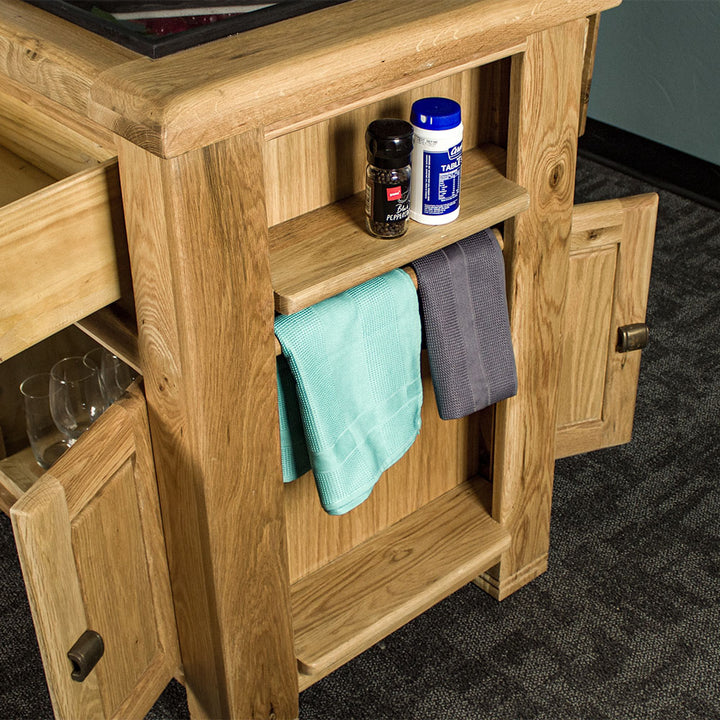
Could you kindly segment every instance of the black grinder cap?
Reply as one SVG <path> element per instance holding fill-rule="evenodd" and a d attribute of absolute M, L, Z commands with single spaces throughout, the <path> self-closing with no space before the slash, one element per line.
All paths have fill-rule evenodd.
<path fill-rule="evenodd" d="M 403 120 L 391 118 L 383 118 L 372 121 L 367 128 L 365 136 L 367 151 L 367 159 L 370 164 L 380 168 L 389 169 L 403 167 L 409 164 L 413 145 L 413 126 L 408 122 Z"/>

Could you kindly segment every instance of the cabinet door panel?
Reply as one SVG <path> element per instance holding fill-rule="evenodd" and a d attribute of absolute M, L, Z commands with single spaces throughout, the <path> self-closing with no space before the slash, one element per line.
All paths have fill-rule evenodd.
<path fill-rule="evenodd" d="M 631 436 L 641 352 L 617 352 L 618 327 L 645 321 L 658 199 L 656 193 L 625 198 L 577 205 L 573 210 L 568 287 L 566 302 L 561 371 L 559 384 L 556 444 L 556 458 L 628 442 Z"/>
<path fill-rule="evenodd" d="M 11 513 L 18 549 L 55 714 L 62 719 L 143 717 L 180 666 L 145 404 L 141 391 L 135 385 L 124 398 L 107 410 L 86 434 L 12 507 Z M 73 666 L 66 653 L 88 628 L 102 635 L 105 653 L 83 682 L 71 680 Z"/>

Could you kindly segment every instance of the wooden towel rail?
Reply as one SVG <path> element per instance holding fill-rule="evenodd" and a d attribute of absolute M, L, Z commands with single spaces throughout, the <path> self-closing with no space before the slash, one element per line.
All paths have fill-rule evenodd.
<path fill-rule="evenodd" d="M 416 289 L 418 286 L 417 276 L 413 268 L 410 265 L 400 268 L 409 275 Z M 504 247 L 504 240 L 499 229 L 495 228 L 491 228 L 493 232 L 502 251 Z M 277 357 L 282 354 L 282 348 L 276 336 L 275 341 L 275 353 Z"/>

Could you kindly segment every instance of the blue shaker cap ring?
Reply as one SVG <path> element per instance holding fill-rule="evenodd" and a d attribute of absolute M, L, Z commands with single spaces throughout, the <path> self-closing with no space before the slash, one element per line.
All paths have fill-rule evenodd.
<path fill-rule="evenodd" d="M 429 97 L 414 101 L 411 110 L 411 123 L 417 127 L 433 130 L 444 130 L 456 127 L 461 123 L 461 107 L 456 101 L 447 98 L 435 97 Z"/>

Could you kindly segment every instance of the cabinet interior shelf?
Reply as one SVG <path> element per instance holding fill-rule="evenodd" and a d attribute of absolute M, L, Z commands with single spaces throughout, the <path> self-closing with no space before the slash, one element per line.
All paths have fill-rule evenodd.
<path fill-rule="evenodd" d="M 306 688 L 494 565 L 510 543 L 510 534 L 490 517 L 492 488 L 489 482 L 479 477 L 463 483 L 332 562 L 295 582 L 291 588 L 291 596 L 300 689 Z"/>
<path fill-rule="evenodd" d="M 290 314 L 459 240 L 466 236 L 503 221 L 527 209 L 529 202 L 528 191 L 504 177 L 505 150 L 493 145 L 485 145 L 464 153 L 459 218 L 450 224 L 438 226 L 421 225 L 412 221 L 405 236 L 391 240 L 374 238 L 366 232 L 364 222 L 364 193 L 359 193 L 347 199 L 321 208 L 270 228 L 270 264 L 276 311 L 281 314 Z"/>

